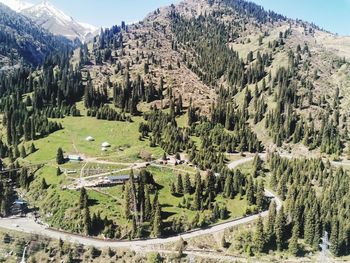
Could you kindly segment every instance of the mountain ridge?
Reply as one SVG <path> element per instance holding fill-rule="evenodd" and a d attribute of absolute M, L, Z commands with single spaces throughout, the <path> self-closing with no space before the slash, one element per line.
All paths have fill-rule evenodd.
<path fill-rule="evenodd" d="M 23 66 L 25 64 L 36 66 L 40 65 L 48 55 L 52 52 L 72 47 L 72 43 L 64 37 L 56 36 L 53 35 L 44 29 L 36 25 L 28 18 L 14 11 L 0 2 L 0 29 L 1 34 L 0 51 L 0 69 L 9 69 Z"/>
<path fill-rule="evenodd" d="M 48 30 L 52 33 L 56 35 L 61 35 L 71 40 L 75 40 L 77 38 L 84 42 L 90 40 L 94 36 L 98 34 L 98 28 L 92 25 L 75 21 L 72 17 L 66 14 L 61 10 L 57 8 L 48 1 L 44 0 L 37 4 L 33 4 L 29 3 L 19 0 L 1 0 L 2 3 L 8 6 L 15 11 L 30 18 L 38 25 Z"/>

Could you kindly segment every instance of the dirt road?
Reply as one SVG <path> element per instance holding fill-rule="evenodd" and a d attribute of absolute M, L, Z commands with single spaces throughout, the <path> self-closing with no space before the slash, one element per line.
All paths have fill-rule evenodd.
<path fill-rule="evenodd" d="M 172 242 L 176 242 L 180 236 L 184 239 L 190 239 L 192 238 L 210 234 L 218 233 L 230 228 L 255 221 L 258 217 L 258 215 L 249 216 L 232 220 L 228 222 L 212 226 L 205 229 L 199 229 L 177 236 L 172 237 L 129 241 L 119 241 L 103 240 L 81 236 L 49 229 L 30 218 L 20 218 L 16 219 L 6 218 L 0 219 L 0 227 L 6 229 L 47 236 L 54 239 L 59 239 L 88 246 L 94 246 L 100 248 L 121 248 L 126 247 L 135 250 L 139 250 L 143 247 L 157 245 Z M 253 157 L 249 157 L 233 162 L 228 165 L 229 169 L 233 169 L 240 165 L 251 161 Z M 278 210 L 281 208 L 282 204 L 281 200 L 270 191 L 266 190 L 265 195 L 275 200 Z M 268 214 L 268 210 L 260 214 L 265 218 Z"/>

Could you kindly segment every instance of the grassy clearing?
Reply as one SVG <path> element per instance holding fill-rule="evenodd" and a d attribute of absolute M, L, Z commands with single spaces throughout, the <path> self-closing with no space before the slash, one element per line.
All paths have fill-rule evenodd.
<path fill-rule="evenodd" d="M 98 157 L 109 160 L 125 162 L 133 162 L 138 160 L 140 151 L 144 150 L 153 154 L 155 158 L 160 158 L 163 152 L 160 148 L 150 148 L 148 141 L 140 141 L 138 131 L 139 125 L 142 121 L 142 117 L 133 117 L 133 123 L 123 122 L 111 122 L 103 120 L 99 120 L 89 117 L 67 117 L 59 121 L 63 124 L 64 129 L 56 132 L 45 138 L 35 141 L 35 145 L 38 151 L 27 158 L 30 162 L 36 162 L 54 160 L 56 156 L 57 150 L 60 146 L 64 150 L 66 154 L 80 154 L 91 157 Z M 108 141 L 111 145 L 107 152 L 101 152 L 101 144 Z M 91 136 L 96 139 L 92 143 L 85 140 L 87 136 Z"/>

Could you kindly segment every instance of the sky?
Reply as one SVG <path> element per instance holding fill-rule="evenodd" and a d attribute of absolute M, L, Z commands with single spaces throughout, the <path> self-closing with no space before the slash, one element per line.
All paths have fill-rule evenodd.
<path fill-rule="evenodd" d="M 350 36 L 350 0 L 253 0 L 257 4 L 261 5 L 266 9 L 271 10 L 284 15 L 290 18 L 298 18 L 309 22 L 313 22 L 317 25 L 331 32 Z"/>
<path fill-rule="evenodd" d="M 92 24 L 96 26 L 111 26 L 117 24 L 119 25 L 121 21 L 129 22 L 135 22 L 141 20 L 150 12 L 159 7 L 179 2 L 179 0 L 48 0 L 53 4 L 80 22 L 84 22 Z M 266 9 L 272 10 L 291 18 L 299 18 L 309 22 L 313 22 L 319 26 L 329 31 L 343 35 L 350 35 L 350 0 L 251 0 L 254 2 L 261 5 Z M 37 3 L 42 0 L 33 0 L 29 2 Z"/>

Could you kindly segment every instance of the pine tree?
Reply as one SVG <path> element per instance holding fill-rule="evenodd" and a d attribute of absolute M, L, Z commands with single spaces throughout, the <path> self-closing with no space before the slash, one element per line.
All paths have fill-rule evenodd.
<path fill-rule="evenodd" d="M 129 183 L 128 182 L 125 186 L 124 195 L 124 215 L 126 219 L 129 219 L 131 215 L 131 210 L 130 212 L 131 204 L 131 191 Z"/>
<path fill-rule="evenodd" d="M 298 221 L 295 221 L 293 227 L 292 232 L 292 236 L 289 243 L 289 251 L 292 255 L 297 256 L 299 251 L 298 245 L 299 229 L 299 225 Z"/>
<path fill-rule="evenodd" d="M 128 204 L 129 202 L 129 208 L 133 213 L 137 213 L 137 205 L 136 188 L 135 186 L 134 173 L 132 169 L 130 172 L 129 182 L 128 180 L 129 190 L 129 199 Z"/>
<path fill-rule="evenodd" d="M 256 178 L 260 173 L 262 169 L 262 165 L 263 163 L 258 153 L 256 153 L 256 154 L 253 161 L 253 173 L 252 171 L 253 177 L 255 177 Z"/>
<path fill-rule="evenodd" d="M 313 212 L 310 208 L 306 214 L 306 216 L 304 226 L 304 238 L 306 243 L 312 246 L 315 233 L 315 225 Z"/>
<path fill-rule="evenodd" d="M 286 224 L 283 206 L 282 207 L 277 216 L 275 226 L 276 240 L 277 248 L 280 252 L 281 251 L 284 249 L 285 245 L 285 230 Z"/>
<path fill-rule="evenodd" d="M 150 198 L 149 188 L 146 184 L 145 189 L 145 201 L 144 214 L 144 218 L 147 222 L 148 221 L 151 219 L 152 213 L 151 201 Z"/>
<path fill-rule="evenodd" d="M 133 238 L 137 237 L 137 231 L 138 233 L 137 228 L 135 216 L 135 214 L 132 218 L 132 227 L 131 234 Z"/>
<path fill-rule="evenodd" d="M 30 152 L 31 154 L 35 153 L 36 149 L 33 143 L 31 145 Z"/>
<path fill-rule="evenodd" d="M 22 168 L 21 170 L 20 177 L 20 187 L 23 188 L 27 188 L 28 172 L 26 168 Z"/>
<path fill-rule="evenodd" d="M 56 159 L 57 163 L 57 164 L 61 165 L 65 163 L 64 153 L 63 152 L 62 148 L 58 148 L 57 153 Z"/>
<path fill-rule="evenodd" d="M 177 178 L 177 193 L 181 195 L 183 194 L 183 185 L 182 176 L 180 173 Z"/>
<path fill-rule="evenodd" d="M 201 210 L 202 192 L 201 189 L 201 183 L 200 183 L 198 184 L 197 185 L 195 191 L 194 198 L 193 209 L 196 210 L 196 211 Z"/>
<path fill-rule="evenodd" d="M 224 196 L 227 198 L 232 198 L 234 196 L 233 189 L 233 184 L 232 180 L 233 182 L 232 174 L 230 174 L 226 176 L 224 187 Z"/>
<path fill-rule="evenodd" d="M 22 159 L 26 158 L 27 155 L 24 145 L 22 145 L 21 150 L 21 158 L 24 158 Z"/>
<path fill-rule="evenodd" d="M 318 215 L 316 215 L 315 222 L 315 228 L 313 242 L 313 247 L 316 251 L 319 247 L 320 241 L 321 240 L 320 225 L 320 221 L 318 217 Z"/>
<path fill-rule="evenodd" d="M 154 237 L 158 237 L 162 236 L 162 224 L 161 211 L 161 207 L 159 203 L 157 202 L 156 208 L 155 210 L 153 222 L 153 226 L 152 233 Z"/>
<path fill-rule="evenodd" d="M 45 178 L 42 178 L 41 187 L 41 189 L 46 190 L 48 188 L 48 184 L 46 182 Z"/>
<path fill-rule="evenodd" d="M 259 181 L 261 182 L 258 185 L 258 187 L 256 195 L 256 203 L 259 210 L 259 211 L 263 211 L 264 210 L 265 202 L 265 194 L 264 185 L 263 181 Z"/>
<path fill-rule="evenodd" d="M 254 245 L 258 253 L 262 253 L 264 251 L 265 241 L 265 237 L 263 223 L 260 213 L 259 216 L 258 220 L 254 237 Z"/>
<path fill-rule="evenodd" d="M 19 158 L 20 157 L 20 153 L 17 145 L 16 144 L 14 148 L 15 150 L 15 159 Z"/>
<path fill-rule="evenodd" d="M 339 224 L 337 219 L 333 219 L 331 227 L 330 244 L 330 250 L 333 255 L 337 257 L 337 255 L 338 257 L 340 252 L 339 249 L 339 228 L 338 224 Z"/>
<path fill-rule="evenodd" d="M 83 186 L 80 191 L 80 196 L 79 205 L 80 209 L 83 209 L 87 207 L 88 205 L 88 198 L 86 190 Z"/>
<path fill-rule="evenodd" d="M 86 206 L 84 216 L 84 231 L 85 235 L 90 235 L 91 229 L 91 220 L 89 206 Z"/>
<path fill-rule="evenodd" d="M 246 193 L 249 206 L 250 205 L 254 205 L 256 203 L 255 198 L 255 189 L 253 179 L 254 178 L 250 177 L 248 179 L 247 189 Z"/>
<path fill-rule="evenodd" d="M 190 178 L 189 174 L 188 173 L 185 175 L 184 184 L 184 193 L 186 194 L 190 194 L 192 190 Z"/>

